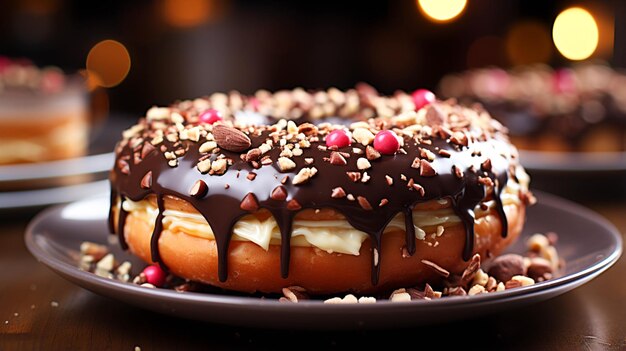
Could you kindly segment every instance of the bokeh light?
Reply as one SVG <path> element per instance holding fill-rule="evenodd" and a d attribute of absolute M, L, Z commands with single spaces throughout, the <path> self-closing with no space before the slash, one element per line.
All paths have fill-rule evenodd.
<path fill-rule="evenodd" d="M 418 7 L 426 17 L 436 22 L 448 22 L 456 18 L 462 13 L 466 6 L 468 0 L 418 0 Z"/>
<path fill-rule="evenodd" d="M 92 87 L 93 85 L 97 85 L 108 88 L 113 87 L 121 83 L 127 75 L 131 66 L 131 61 L 129 53 L 125 46 L 119 42 L 114 40 L 103 40 L 95 45 L 89 52 L 86 62 L 88 84 Z"/>
<path fill-rule="evenodd" d="M 591 56 L 597 48 L 599 40 L 599 32 L 597 24 L 594 18 L 587 10 L 577 7 L 572 7 L 561 12 L 555 20 L 552 33 L 555 46 L 563 56 L 571 60 L 584 60 Z"/>
<path fill-rule="evenodd" d="M 211 0 L 164 0 L 161 4 L 161 11 L 165 22 L 170 26 L 184 28 L 194 27 L 202 24 L 208 21 L 214 6 Z"/>
<path fill-rule="evenodd" d="M 545 63 L 550 60 L 552 53 L 552 44 L 548 27 L 537 21 L 523 21 L 515 24 L 508 31 L 505 42 L 505 47 L 507 56 L 511 64 L 516 65 L 526 65 L 536 63 Z"/>

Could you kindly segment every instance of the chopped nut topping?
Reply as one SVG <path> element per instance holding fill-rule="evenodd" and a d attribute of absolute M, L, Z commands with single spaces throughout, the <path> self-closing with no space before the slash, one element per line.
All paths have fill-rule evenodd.
<path fill-rule="evenodd" d="M 342 198 L 346 196 L 346 194 L 342 187 L 337 187 L 332 189 L 331 197 L 334 198 Z"/>
<path fill-rule="evenodd" d="M 374 160 L 380 158 L 381 156 L 380 152 L 379 152 L 373 147 L 368 145 L 365 152 L 366 154 L 366 158 L 369 160 Z"/>
<path fill-rule="evenodd" d="M 301 184 L 306 182 L 317 173 L 317 169 L 315 167 L 307 168 L 305 167 L 300 170 L 294 177 L 292 184 L 296 185 Z"/>
<path fill-rule="evenodd" d="M 420 176 L 427 177 L 431 177 L 437 175 L 437 173 L 432 166 L 428 161 L 422 159 L 421 161 L 420 159 L 420 168 L 419 166 L 420 172 Z"/>
<path fill-rule="evenodd" d="M 386 181 L 389 186 L 393 185 L 393 178 L 388 175 L 385 176 Z"/>
<path fill-rule="evenodd" d="M 347 164 L 347 163 L 346 159 L 339 153 L 334 151 L 332 153 L 331 151 L 329 162 L 334 165 L 340 165 L 342 166 Z"/>
<path fill-rule="evenodd" d="M 442 276 L 446 278 L 450 275 L 450 272 L 447 270 L 438 265 L 431 261 L 427 260 L 421 260 L 421 262 L 431 268 L 437 273 Z"/>
<path fill-rule="evenodd" d="M 359 172 L 346 172 L 347 176 L 354 182 L 358 182 L 361 178 L 361 173 Z"/>
<path fill-rule="evenodd" d="M 357 200 L 359 204 L 364 210 L 368 210 L 368 211 L 373 209 L 370 203 L 369 202 L 365 197 L 361 196 L 357 196 Z"/>
<path fill-rule="evenodd" d="M 211 163 L 211 171 L 219 175 L 224 174 L 227 168 L 228 162 L 224 159 L 217 159 Z"/>
<path fill-rule="evenodd" d="M 210 159 L 206 159 L 201 161 L 197 163 L 197 169 L 202 173 L 204 174 L 208 172 L 211 168 L 211 163 Z"/>
<path fill-rule="evenodd" d="M 294 169 L 296 166 L 295 162 L 288 158 L 284 157 L 279 157 L 278 161 L 277 161 L 279 168 L 281 172 L 285 172 Z"/>
<path fill-rule="evenodd" d="M 360 157 L 362 158 L 357 159 L 357 168 L 361 170 L 369 169 L 371 166 L 370 162 L 365 158 Z"/>
<path fill-rule="evenodd" d="M 352 133 L 352 135 L 353 139 L 365 146 L 369 145 L 374 139 L 374 134 L 367 129 L 365 128 L 356 128 Z"/>
<path fill-rule="evenodd" d="M 199 199 L 204 197 L 208 192 L 208 187 L 206 183 L 202 180 L 197 180 L 189 191 L 189 194 L 193 197 Z"/>

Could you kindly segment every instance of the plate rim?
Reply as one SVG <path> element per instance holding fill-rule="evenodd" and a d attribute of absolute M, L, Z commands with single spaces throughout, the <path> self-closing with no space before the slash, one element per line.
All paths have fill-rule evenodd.
<path fill-rule="evenodd" d="M 8 183 L 67 177 L 101 173 L 110 170 L 114 160 L 114 152 L 106 152 L 67 159 L 43 162 L 5 165 L 0 166 L 0 184 L 4 183 Z"/>
<path fill-rule="evenodd" d="M 615 151 L 613 152 L 567 152 L 545 151 L 530 150 L 518 149 L 521 163 L 528 171 L 578 172 L 605 172 L 626 171 L 626 152 Z"/>
<path fill-rule="evenodd" d="M 49 255 L 36 241 L 35 228 L 51 216 L 62 211 L 68 204 L 55 206 L 47 209 L 35 216 L 27 226 L 24 238 L 27 248 L 37 260 L 67 279 L 66 275 L 81 281 L 87 281 L 89 285 L 93 285 L 103 289 L 121 289 L 133 295 L 154 299 L 166 299 L 173 303 L 177 302 L 186 303 L 192 302 L 201 304 L 205 306 L 234 306 L 259 309 L 275 308 L 278 304 L 287 310 L 308 310 L 312 308 L 333 311 L 351 309 L 368 312 L 372 312 L 382 309 L 403 309 L 409 306 L 418 306 L 425 309 L 443 306 L 457 306 L 518 297 L 522 295 L 529 295 L 560 287 L 592 275 L 596 276 L 613 266 L 621 256 L 623 249 L 623 241 L 620 233 L 614 225 L 606 219 L 592 210 L 562 198 L 544 192 L 534 191 L 541 201 L 551 207 L 557 207 L 571 213 L 574 209 L 586 219 L 602 225 L 614 240 L 615 250 L 601 260 L 582 270 L 561 277 L 520 288 L 487 294 L 422 301 L 393 302 L 384 300 L 378 301 L 374 304 L 324 304 L 322 300 L 304 301 L 294 304 L 281 303 L 276 299 L 262 299 L 257 297 L 220 295 L 216 294 L 192 292 L 181 293 L 171 290 L 146 288 L 129 283 L 101 277 L 89 272 L 81 270 L 77 267 Z M 82 284 L 76 284 L 84 288 Z"/>

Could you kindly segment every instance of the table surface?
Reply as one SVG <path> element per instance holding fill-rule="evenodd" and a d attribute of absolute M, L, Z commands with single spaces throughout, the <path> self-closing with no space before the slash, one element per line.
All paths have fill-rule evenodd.
<path fill-rule="evenodd" d="M 626 259 L 619 260 L 614 267 L 586 285 L 551 300 L 522 308 L 453 323 L 402 329 L 402 321 L 398 321 L 398 329 L 385 331 L 317 332 L 263 330 L 224 326 L 174 318 L 147 311 L 91 293 L 66 281 L 35 260 L 28 252 L 23 242 L 23 233 L 32 213 L 13 213 L 0 215 L 0 350 L 76 350 L 89 349 L 134 350 L 138 345 L 142 350 L 237 349 L 260 348 L 264 349 L 297 348 L 304 342 L 306 346 L 341 349 L 377 345 L 386 347 L 405 344 L 418 348 L 442 341 L 446 347 L 479 345 L 484 349 L 541 350 L 626 350 Z M 610 219 L 622 233 L 626 233 L 626 201 L 601 201 L 595 200 L 582 203 Z"/>

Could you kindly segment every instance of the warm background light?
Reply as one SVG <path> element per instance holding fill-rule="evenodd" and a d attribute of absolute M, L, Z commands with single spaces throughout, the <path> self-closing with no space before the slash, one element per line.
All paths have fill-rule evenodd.
<path fill-rule="evenodd" d="M 105 40 L 96 44 L 89 52 L 86 63 L 89 83 L 99 85 L 103 87 L 113 87 L 121 83 L 125 78 L 130 70 L 131 62 L 130 56 L 127 49 L 120 42 L 113 40 Z"/>
<path fill-rule="evenodd" d="M 464 9 L 467 3 L 467 0 L 418 0 L 418 6 L 422 13 L 428 17 L 428 18 L 437 22 L 447 22 L 459 16 Z"/>
<path fill-rule="evenodd" d="M 575 7 L 563 11 L 557 17 L 554 23 L 553 30 L 553 36 L 554 44 L 562 55 L 571 60 L 583 60 L 591 56 L 597 48 L 599 40 L 599 33 L 597 24 L 592 15 L 584 9 Z"/>
<path fill-rule="evenodd" d="M 165 22 L 171 26 L 185 28 L 197 26 L 207 22 L 212 12 L 212 0 L 163 0 L 161 6 L 161 11 Z"/>
<path fill-rule="evenodd" d="M 523 21 L 515 24 L 510 28 L 506 36 L 505 43 L 505 47 L 508 60 L 513 65 L 524 65 L 536 63 L 545 63 L 550 60 L 552 53 L 552 44 L 548 27 L 542 23 L 537 21 Z"/>

